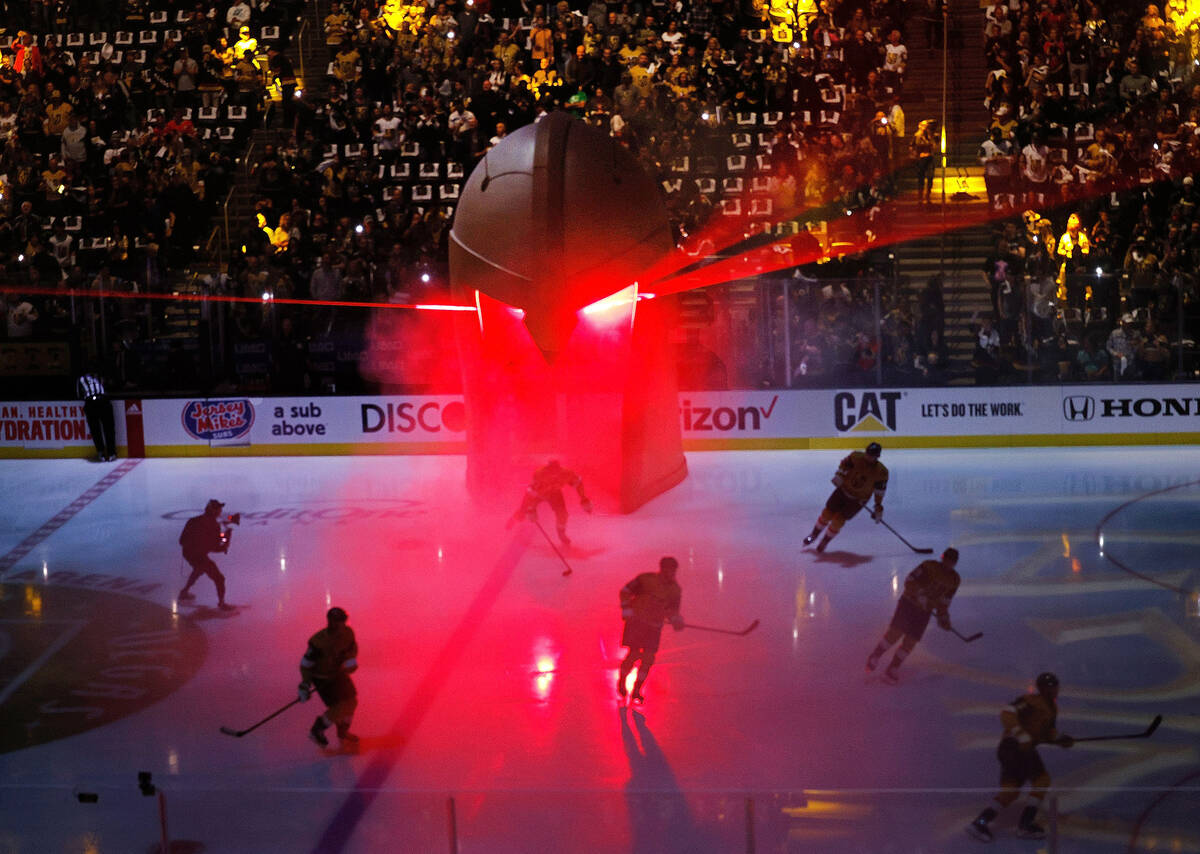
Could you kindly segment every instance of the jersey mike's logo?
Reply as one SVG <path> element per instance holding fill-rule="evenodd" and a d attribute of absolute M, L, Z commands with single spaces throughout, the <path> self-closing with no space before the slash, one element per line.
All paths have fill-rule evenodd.
<path fill-rule="evenodd" d="M 181 418 L 185 431 L 194 438 L 206 441 L 238 439 L 249 432 L 255 420 L 255 410 L 250 400 L 246 399 L 189 401 L 183 410 Z"/>
<path fill-rule="evenodd" d="M 1086 395 L 1066 396 L 1063 400 L 1063 414 L 1065 419 L 1069 421 L 1090 421 L 1094 417 L 1096 407 L 1094 398 Z"/>
<path fill-rule="evenodd" d="M 860 393 L 846 392 L 838 392 L 834 398 L 834 411 L 835 427 L 838 432 L 891 432 L 896 430 L 896 404 L 901 396 L 901 392 L 877 392 L 865 391 Z"/>

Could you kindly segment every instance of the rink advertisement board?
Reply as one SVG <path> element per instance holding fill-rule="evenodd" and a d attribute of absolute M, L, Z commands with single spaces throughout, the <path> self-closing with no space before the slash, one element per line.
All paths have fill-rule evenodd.
<path fill-rule="evenodd" d="M 835 437 L 840 440 L 862 437 L 890 437 L 897 447 L 1173 443 L 1193 442 L 1200 437 L 1200 386 L 1189 384 L 1163 385 L 1124 385 L 1105 384 L 1080 386 L 975 387 L 886 390 L 860 389 L 835 390 L 822 402 Z"/>
<path fill-rule="evenodd" d="M 251 398 L 232 396 L 218 398 L 145 400 L 143 407 L 143 427 L 146 456 L 163 456 L 219 454 L 280 455 L 314 453 L 455 453 L 464 450 L 465 409 L 460 395 Z"/>
<path fill-rule="evenodd" d="M 42 402 L 0 402 L 0 457 L 83 457 L 95 452 L 85 415 L 82 401 L 46 401 Z M 115 421 L 118 444 L 125 445 L 123 419 L 117 414 Z"/>
<path fill-rule="evenodd" d="M 1083 444 L 1178 444 L 1200 442 L 1200 385 L 1104 385 L 962 388 L 681 391 L 679 415 L 685 450 L 851 448 L 876 440 L 890 447 L 1045 446 Z M 460 453 L 465 450 L 466 404 L 456 395 L 256 398 L 233 395 L 222 397 L 117 401 L 117 432 L 122 454 L 128 453 L 126 435 L 140 437 L 146 456 Z M 0 403 L 0 457 L 85 456 L 93 450 L 81 402 Z"/>

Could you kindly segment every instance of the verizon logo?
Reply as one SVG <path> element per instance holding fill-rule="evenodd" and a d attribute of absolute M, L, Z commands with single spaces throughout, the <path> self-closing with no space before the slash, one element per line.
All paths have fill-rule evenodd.
<path fill-rule="evenodd" d="M 778 395 L 773 395 L 769 406 L 715 407 L 695 405 L 689 400 L 683 400 L 680 410 L 683 429 L 689 431 L 756 431 L 762 429 L 762 423 L 770 418 L 778 401 Z"/>

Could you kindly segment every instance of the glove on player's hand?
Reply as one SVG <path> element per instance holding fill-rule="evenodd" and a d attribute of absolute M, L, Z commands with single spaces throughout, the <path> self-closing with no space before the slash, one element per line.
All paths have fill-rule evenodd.
<path fill-rule="evenodd" d="M 681 615 L 676 615 L 670 619 L 670 623 L 675 631 L 682 631 L 685 627 L 685 621 Z"/>
<path fill-rule="evenodd" d="M 309 683 L 303 682 L 298 685 L 298 699 L 302 702 L 307 702 L 311 697 L 313 690 L 313 686 Z"/>
<path fill-rule="evenodd" d="M 627 620 L 633 617 L 633 609 L 628 607 L 621 609 L 621 615 L 623 620 Z"/>
<path fill-rule="evenodd" d="M 590 515 L 593 511 L 593 507 L 592 503 L 589 499 L 585 498 L 581 500 L 581 506 L 584 511 Z"/>

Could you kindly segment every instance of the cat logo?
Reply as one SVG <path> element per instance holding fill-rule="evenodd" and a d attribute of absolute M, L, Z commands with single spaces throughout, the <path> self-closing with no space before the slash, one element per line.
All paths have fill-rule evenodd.
<path fill-rule="evenodd" d="M 838 432 L 891 432 L 896 430 L 896 402 L 901 398 L 901 392 L 873 392 L 867 391 L 858 393 L 848 392 L 838 392 L 834 399 L 834 409 L 835 427 Z"/>

